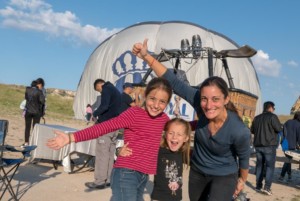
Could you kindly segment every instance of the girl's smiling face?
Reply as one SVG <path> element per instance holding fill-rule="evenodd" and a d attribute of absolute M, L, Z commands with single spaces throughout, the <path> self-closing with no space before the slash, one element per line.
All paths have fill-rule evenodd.
<path fill-rule="evenodd" d="M 161 89 L 154 89 L 148 94 L 146 98 L 145 107 L 146 111 L 148 111 L 149 115 L 154 117 L 158 115 L 163 112 L 166 107 L 168 103 L 169 98 L 169 94 L 165 91 Z"/>
<path fill-rule="evenodd" d="M 183 124 L 176 122 L 175 122 L 171 124 L 165 134 L 166 140 L 167 143 L 170 150 L 174 152 L 179 150 L 183 145 L 184 143 L 188 141 L 189 137 L 188 136 L 185 132 L 186 132 L 186 128 Z"/>

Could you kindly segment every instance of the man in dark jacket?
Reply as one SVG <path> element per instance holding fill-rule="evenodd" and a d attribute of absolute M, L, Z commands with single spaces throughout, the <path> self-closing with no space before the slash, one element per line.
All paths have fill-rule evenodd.
<path fill-rule="evenodd" d="M 116 143 L 117 132 L 113 132 L 102 136 L 97 139 L 96 150 L 95 167 L 94 178 L 95 178 L 94 182 L 88 182 L 84 184 L 89 188 L 94 189 L 102 189 L 110 185 L 110 177 L 114 161 L 114 155 L 115 151 Z M 94 111 L 93 116 L 97 119 L 97 123 L 101 123 L 119 115 L 119 112 L 121 104 L 121 95 L 117 88 L 113 84 L 109 82 L 105 82 L 105 81 L 101 79 L 97 79 L 94 83 L 94 89 L 101 93 L 101 103 L 99 107 Z"/>
<path fill-rule="evenodd" d="M 100 123 L 110 119 L 119 115 L 119 113 L 121 102 L 121 95 L 117 88 L 111 83 L 109 81 L 107 82 L 101 79 L 97 79 L 94 83 L 94 89 L 99 92 L 101 93 L 101 103 L 99 107 L 94 111 L 93 116 L 97 118 L 97 122 Z"/>
<path fill-rule="evenodd" d="M 40 120 L 42 116 L 43 110 L 43 106 L 45 103 L 45 96 L 44 96 L 42 91 L 37 87 L 37 82 L 33 80 L 30 87 L 26 87 L 25 97 L 26 103 L 25 110 L 25 141 L 24 146 L 28 145 L 29 141 L 31 126 L 32 128 L 34 127 L 36 123 L 40 123 Z"/>
<path fill-rule="evenodd" d="M 272 101 L 268 101 L 264 103 L 263 113 L 255 117 L 252 123 L 251 129 L 251 133 L 254 134 L 254 140 L 253 144 L 256 150 L 256 190 L 264 193 L 268 195 L 272 195 L 271 188 L 273 175 L 274 173 L 276 157 L 276 150 L 278 143 L 278 133 L 282 130 L 282 126 L 277 116 L 273 113 L 275 110 L 275 105 Z M 264 172 L 266 173 L 265 178 L 265 184 L 262 190 L 262 183 L 264 176 Z"/>

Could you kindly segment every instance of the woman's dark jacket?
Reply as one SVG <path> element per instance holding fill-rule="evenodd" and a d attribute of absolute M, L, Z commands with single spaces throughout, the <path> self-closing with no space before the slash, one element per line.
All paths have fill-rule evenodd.
<path fill-rule="evenodd" d="M 25 97 L 26 101 L 26 112 L 33 114 L 37 114 L 42 115 L 43 111 L 43 107 L 45 103 L 45 96 L 44 96 L 42 91 L 35 87 L 26 87 Z"/>

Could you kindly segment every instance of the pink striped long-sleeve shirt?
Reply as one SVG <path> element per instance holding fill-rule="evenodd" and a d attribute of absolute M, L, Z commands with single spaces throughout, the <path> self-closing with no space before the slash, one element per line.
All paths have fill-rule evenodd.
<path fill-rule="evenodd" d="M 126 168 L 138 171 L 147 174 L 156 174 L 157 158 L 159 147 L 163 129 L 165 124 L 170 118 L 164 113 L 161 114 L 155 117 L 150 116 L 147 111 L 141 108 L 137 107 L 132 107 L 127 110 L 116 117 L 104 122 L 80 131 L 74 133 L 75 141 L 76 142 L 84 141 L 96 138 L 103 135 L 117 130 L 124 127 L 124 143 L 130 142 L 128 146 L 132 149 L 132 155 L 127 157 L 119 156 L 114 166 L 116 168 Z"/>

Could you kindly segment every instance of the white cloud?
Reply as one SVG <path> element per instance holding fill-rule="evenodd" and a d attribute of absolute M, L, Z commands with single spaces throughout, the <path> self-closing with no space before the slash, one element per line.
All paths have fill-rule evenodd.
<path fill-rule="evenodd" d="M 11 0 L 8 5 L 4 9 L 0 9 L 0 15 L 3 19 L 1 23 L 5 26 L 8 27 L 19 29 L 27 31 L 35 31 L 39 32 L 44 33 L 53 37 L 62 37 L 67 40 L 78 43 L 83 43 L 87 44 L 92 45 L 98 44 L 113 34 L 119 31 L 121 29 L 112 29 L 102 28 L 87 24 L 88 25 L 81 25 L 79 20 L 75 14 L 69 11 L 60 12 L 56 12 L 52 10 L 52 6 L 42 0 Z"/>
<path fill-rule="evenodd" d="M 50 6 L 52 5 L 48 4 L 42 0 L 26 0 L 28 1 L 20 0 L 10 0 L 10 2 L 9 4 L 16 7 L 20 9 L 24 9 L 24 10 L 28 9 L 33 10 L 38 10 L 40 8 L 46 8 L 48 9 L 52 7 Z"/>
<path fill-rule="evenodd" d="M 269 55 L 261 50 L 258 50 L 257 53 L 252 59 L 254 66 L 258 74 L 260 74 L 268 76 L 275 77 L 279 76 L 281 65 L 277 60 L 270 60 Z"/>
<path fill-rule="evenodd" d="M 290 66 L 297 67 L 298 65 L 298 63 L 292 60 L 290 61 L 288 61 L 288 65 Z"/>
<path fill-rule="evenodd" d="M 288 85 L 290 88 L 294 88 L 295 86 L 293 83 L 289 82 Z"/>

